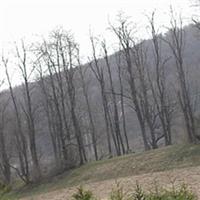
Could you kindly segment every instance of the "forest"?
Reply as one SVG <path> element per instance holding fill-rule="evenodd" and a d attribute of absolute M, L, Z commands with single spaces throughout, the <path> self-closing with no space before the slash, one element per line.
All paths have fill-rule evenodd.
<path fill-rule="evenodd" d="M 177 14 L 171 9 L 170 27 L 165 27 L 165 32 L 160 32 L 155 22 L 157 16 L 155 11 L 147 17 L 148 25 L 147 29 L 150 39 L 140 39 L 136 37 L 137 27 L 127 16 L 119 14 L 115 23 L 108 22 L 109 29 L 116 41 L 114 50 L 105 38 L 91 34 L 89 47 L 92 53 L 88 57 L 86 62 L 80 55 L 81 48 L 74 38 L 73 33 L 62 28 L 57 28 L 50 33 L 48 38 L 42 38 L 38 42 L 30 44 L 22 40 L 14 44 L 11 52 L 2 54 L 0 66 L 2 74 L 1 82 L 0 105 L 0 176 L 3 183 L 10 184 L 14 179 L 19 178 L 26 184 L 38 182 L 44 177 L 55 175 L 92 161 L 106 159 L 136 152 L 147 151 L 169 145 L 186 143 L 198 144 L 200 140 L 199 124 L 200 118 L 200 90 L 199 83 L 200 67 L 199 62 L 200 34 L 200 27 L 198 19 L 194 19 L 192 24 L 184 26 L 182 17 Z M 12 72 L 15 67 L 22 83 L 15 86 Z M 8 86 L 6 90 L 4 85 Z"/>

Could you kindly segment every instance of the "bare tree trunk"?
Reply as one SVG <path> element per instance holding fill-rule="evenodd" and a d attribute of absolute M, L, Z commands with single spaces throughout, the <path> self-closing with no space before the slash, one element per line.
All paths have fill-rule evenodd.
<path fill-rule="evenodd" d="M 120 128 L 118 109 L 117 104 L 117 100 L 115 94 L 115 90 L 113 84 L 113 80 L 111 72 L 110 63 L 109 63 L 107 50 L 106 43 L 104 42 L 102 42 L 102 46 L 104 53 L 104 57 L 106 64 L 108 72 L 110 85 L 112 98 L 114 114 L 114 124 L 116 136 L 118 142 L 119 150 L 122 149 L 122 153 L 125 154 L 125 149 L 121 133 Z M 121 149 L 120 147 L 121 145 Z M 121 155 L 121 152 L 120 153 Z"/>
<path fill-rule="evenodd" d="M 155 132 L 154 120 L 157 113 L 155 112 L 154 105 L 151 105 L 148 94 L 147 95 L 148 91 L 147 75 L 146 71 L 148 67 L 147 64 L 146 51 L 145 51 L 142 43 L 139 44 L 135 45 L 134 46 L 132 50 L 133 50 L 133 57 L 135 65 L 137 70 L 139 82 L 139 88 L 138 93 L 137 91 L 141 103 L 141 107 L 143 107 L 143 109 L 140 109 L 144 112 L 143 114 L 144 118 L 145 118 L 150 131 L 151 139 L 151 145 L 153 149 L 159 148 L 158 147 L 157 143 L 158 141 L 156 137 Z M 153 110 L 151 109 L 154 109 L 154 112 L 152 112 Z M 141 91 L 141 92 L 139 91 L 140 89 Z"/>
<path fill-rule="evenodd" d="M 129 80 L 128 80 L 131 92 L 131 95 L 133 103 L 135 110 L 139 123 L 141 130 L 142 137 L 143 139 L 145 151 L 150 149 L 147 138 L 145 124 L 145 119 L 142 112 L 137 94 L 135 79 L 133 72 L 133 64 L 131 60 L 131 51 L 132 45 L 131 47 L 132 41 L 131 35 L 132 31 L 131 28 L 129 31 L 128 23 L 127 19 L 124 19 L 120 18 L 119 21 L 119 27 L 113 27 L 111 24 L 111 28 L 112 30 L 119 40 L 121 46 L 123 51 L 122 52 L 124 56 L 126 64 L 127 72 L 128 72 Z"/>
<path fill-rule="evenodd" d="M 58 95 L 57 97 L 56 87 L 54 81 L 54 79 L 51 67 L 48 63 L 48 69 L 50 77 L 50 83 L 52 88 L 53 96 L 53 100 L 56 111 L 56 122 L 58 130 L 59 137 L 58 142 L 59 142 L 61 146 L 61 150 L 64 161 L 65 162 L 67 162 L 67 158 L 68 159 L 66 146 L 64 133 L 63 130 L 63 125 L 62 116 L 59 104 Z M 53 62 L 52 64 L 54 64 Z"/>
<path fill-rule="evenodd" d="M 90 38 L 93 52 L 94 65 L 91 61 L 90 63 L 90 67 L 96 78 L 100 86 L 102 102 L 103 106 L 104 113 L 104 117 L 106 129 L 107 142 L 108 148 L 109 156 L 112 156 L 112 150 L 111 141 L 111 137 L 112 137 L 117 155 L 120 155 L 120 149 L 119 142 L 119 138 L 116 138 L 114 132 L 113 133 L 112 121 L 110 115 L 108 104 L 108 102 L 105 90 L 105 85 L 104 74 L 103 69 L 99 67 L 98 60 L 97 61 L 95 46 L 93 37 Z"/>
<path fill-rule="evenodd" d="M 166 84 L 166 77 L 165 70 L 166 64 L 169 59 L 170 58 L 164 58 L 166 59 L 162 60 L 161 49 L 161 41 L 163 40 L 160 40 L 157 32 L 156 31 L 154 21 L 155 12 L 153 12 L 151 17 L 149 20 L 150 26 L 151 28 L 152 42 L 154 53 L 155 70 L 156 80 L 156 89 L 153 85 L 153 81 L 149 80 L 150 82 L 152 93 L 155 103 L 157 107 L 158 113 L 161 123 L 165 140 L 165 146 L 170 145 L 172 144 L 171 133 L 171 125 L 172 115 L 174 107 L 170 101 L 169 99 L 169 95 L 167 91 Z"/>
<path fill-rule="evenodd" d="M 88 114 L 90 123 L 91 134 L 92 138 L 92 143 L 95 156 L 95 160 L 99 160 L 98 159 L 97 142 L 95 127 L 92 114 L 91 107 L 89 102 L 89 98 L 86 85 L 84 78 L 84 73 L 79 59 L 79 55 L 78 57 L 79 69 L 81 79 L 81 83 L 83 90 L 83 94 L 85 98 L 87 109 Z"/>
<path fill-rule="evenodd" d="M 10 184 L 11 178 L 11 174 L 10 163 L 8 155 L 6 148 L 5 138 L 4 131 L 5 120 L 4 119 L 5 112 L 6 106 L 4 105 L 5 107 L 1 109 L 4 109 L 2 110 L 1 110 L 1 114 L 0 131 L 0 162 L 1 160 L 0 165 L 0 170 L 2 173 L 3 177 L 3 181 L 6 185 L 9 184 Z"/>
<path fill-rule="evenodd" d="M 67 51 L 69 61 L 69 65 L 66 64 L 65 55 L 64 57 L 64 52 L 61 51 L 61 55 L 63 63 L 65 76 L 67 84 L 67 89 L 69 98 L 72 121 L 78 146 L 80 161 L 80 165 L 81 165 L 88 160 L 87 159 L 83 141 L 82 134 L 80 127 L 80 125 L 77 118 L 75 109 L 76 107 L 76 94 L 74 83 L 74 79 L 73 81 L 74 76 L 73 61 L 73 57 L 75 52 L 73 52 L 76 48 L 76 44 L 71 41 L 70 37 L 67 37 L 67 47 L 68 53 Z"/>
<path fill-rule="evenodd" d="M 44 108 L 47 118 L 48 127 L 52 144 L 54 155 L 55 162 L 58 168 L 60 168 L 61 162 L 61 152 L 59 155 L 59 150 L 58 141 L 56 140 L 60 139 L 57 137 L 57 133 L 54 120 L 53 118 L 56 114 L 53 110 L 53 106 L 51 101 L 49 98 L 50 94 L 48 94 L 47 87 L 45 84 L 45 79 L 44 79 L 41 65 L 39 63 L 39 70 L 38 68 L 39 76 L 39 82 L 38 82 L 41 89 L 43 96 L 44 94 L 44 99 L 43 104 Z"/>
<path fill-rule="evenodd" d="M 1 149 L 0 158 L 1 162 L 0 167 L 0 171 L 1 169 L 3 177 L 3 181 L 6 185 L 9 184 L 10 184 L 11 178 L 10 164 L 9 161 L 5 146 L 4 134 L 2 130 L 0 130 L 0 151 Z"/>
<path fill-rule="evenodd" d="M 124 90 L 122 81 L 122 77 L 121 66 L 122 68 L 121 61 L 121 52 L 119 51 L 118 59 L 116 58 L 117 59 L 118 75 L 120 87 L 120 96 L 121 112 L 122 120 L 123 124 L 123 128 L 124 134 L 126 145 L 126 152 L 127 154 L 130 150 L 128 138 L 126 126 L 125 110 L 124 101 Z"/>
<path fill-rule="evenodd" d="M 69 109 L 70 117 L 75 135 L 77 143 L 80 160 L 80 164 L 83 164 L 87 159 L 83 141 L 82 134 L 78 120 L 76 114 L 76 109 L 75 111 L 76 106 L 75 89 L 73 77 L 74 75 L 74 66 L 73 60 L 75 48 L 75 44 L 71 36 L 61 30 L 53 32 L 51 39 L 53 40 L 48 44 L 44 41 L 44 46 L 45 50 L 43 50 L 44 60 L 47 65 L 48 69 L 53 96 L 53 100 L 56 112 L 57 118 L 56 122 L 57 124 L 59 136 L 59 141 L 62 149 L 62 153 L 65 161 L 69 160 L 68 159 L 68 154 L 70 149 L 67 149 L 67 146 L 71 145 L 71 136 L 72 130 L 70 133 L 70 128 L 68 124 L 66 110 L 67 105 L 69 105 Z M 66 84 L 67 87 L 64 87 L 64 79 Z M 65 144 L 67 140 L 70 144 Z M 64 92 L 66 88 L 66 93 Z M 65 129 L 66 135 L 64 132 Z"/>
<path fill-rule="evenodd" d="M 10 93 L 12 100 L 12 102 L 14 106 L 14 110 L 17 123 L 17 131 L 15 131 L 16 143 L 16 147 L 18 151 L 19 160 L 20 168 L 20 179 L 21 177 L 23 181 L 28 184 L 30 181 L 30 174 L 28 158 L 27 145 L 28 147 L 27 142 L 22 129 L 21 117 L 19 111 L 16 99 L 14 94 L 12 85 L 9 74 L 7 65 L 8 61 L 3 58 L 2 59 L 5 69 L 6 75 L 9 86 Z"/>
<path fill-rule="evenodd" d="M 22 56 L 20 53 L 18 47 L 16 47 L 17 54 L 19 61 L 19 62 L 18 66 L 21 71 L 25 87 L 24 86 L 25 94 L 26 111 L 26 118 L 28 126 L 28 132 L 30 148 L 31 156 L 33 164 L 33 177 L 35 181 L 37 181 L 41 178 L 41 174 L 38 157 L 37 152 L 36 142 L 35 135 L 35 121 L 33 111 L 32 105 L 33 106 L 30 93 L 30 89 L 28 79 L 29 75 L 27 73 L 27 51 L 25 48 L 23 41 L 22 42 Z"/>
<path fill-rule="evenodd" d="M 169 30 L 169 32 L 170 36 L 168 40 L 163 38 L 162 38 L 169 46 L 171 50 L 175 60 L 175 64 L 178 76 L 179 87 L 178 96 L 179 103 L 182 110 L 186 127 L 189 142 L 194 143 L 196 142 L 197 138 L 195 127 L 194 116 L 194 112 L 192 108 L 192 104 L 190 95 L 189 94 L 189 89 L 188 84 L 186 80 L 186 73 L 184 67 L 183 50 L 184 52 L 184 33 L 182 21 L 181 17 L 180 16 L 179 21 L 176 20 L 172 9 L 171 11 L 171 26 Z"/>

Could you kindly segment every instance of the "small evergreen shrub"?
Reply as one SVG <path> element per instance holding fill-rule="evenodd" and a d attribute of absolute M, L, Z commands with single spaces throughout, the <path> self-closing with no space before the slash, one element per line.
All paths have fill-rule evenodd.
<path fill-rule="evenodd" d="M 74 200 L 95 200 L 95 197 L 94 197 L 92 192 L 88 190 L 84 190 L 83 187 L 79 187 L 78 189 L 77 187 L 77 192 L 72 196 Z"/>
<path fill-rule="evenodd" d="M 142 188 L 138 183 L 137 181 L 135 191 L 133 195 L 133 200 L 146 200 L 145 194 L 142 189 Z"/>
<path fill-rule="evenodd" d="M 179 188 L 181 189 L 175 189 L 173 186 L 173 189 L 169 190 L 163 190 L 155 193 L 151 193 L 146 196 L 146 200 L 197 200 L 197 197 L 185 186 L 187 185 L 183 185 Z"/>
<path fill-rule="evenodd" d="M 123 187 L 119 184 L 121 183 L 117 182 L 116 187 L 112 189 L 112 191 L 110 195 L 110 200 L 125 200 L 126 198 L 126 194 L 124 192 Z"/>
<path fill-rule="evenodd" d="M 141 186 L 137 183 L 135 188 L 134 191 L 130 191 L 131 193 L 132 194 L 125 193 L 123 187 L 119 184 L 121 183 L 117 183 L 115 187 L 116 188 L 113 188 L 110 194 L 109 200 L 197 200 L 197 198 L 194 193 L 189 190 L 186 186 L 187 185 L 182 185 L 181 187 L 177 189 L 174 187 L 171 189 L 159 189 L 156 185 L 156 190 L 153 192 L 144 192 L 144 191 Z M 97 200 L 93 195 L 91 191 L 85 190 L 81 187 L 79 187 L 77 191 L 73 196 L 73 200 Z"/>

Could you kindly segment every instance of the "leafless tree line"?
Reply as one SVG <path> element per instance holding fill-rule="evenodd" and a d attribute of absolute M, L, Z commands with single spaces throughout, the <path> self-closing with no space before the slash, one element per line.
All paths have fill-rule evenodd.
<path fill-rule="evenodd" d="M 7 56 L 2 56 L 1 66 L 4 68 L 9 89 L 9 97 L 3 99 L 0 108 L 0 173 L 5 183 L 9 185 L 13 170 L 26 184 L 40 180 L 43 174 L 42 161 L 38 147 L 37 140 L 39 132 L 38 127 L 42 113 L 46 123 L 46 131 L 50 138 L 56 172 L 60 172 L 78 165 L 82 165 L 90 160 L 98 160 L 104 157 L 120 156 L 129 153 L 135 147 L 131 146 L 127 127 L 126 108 L 129 103 L 135 114 L 140 128 L 140 134 L 145 150 L 155 149 L 161 146 L 173 144 L 173 122 L 177 109 L 181 111 L 189 142 L 196 143 L 200 140 L 196 128 L 196 121 L 192 98 L 189 89 L 186 66 L 183 54 L 185 46 L 185 35 L 181 17 L 177 19 L 171 10 L 171 25 L 166 36 L 160 35 L 155 25 L 155 12 L 148 18 L 151 37 L 151 43 L 150 47 L 143 41 L 138 40 L 135 34 L 137 28 L 130 23 L 129 19 L 120 15 L 116 25 L 110 24 L 110 30 L 117 39 L 119 47 L 113 57 L 115 61 L 111 61 L 106 40 L 90 35 L 92 54 L 89 58 L 88 64 L 84 65 L 80 56 L 80 49 L 72 34 L 61 29 L 54 30 L 48 39 L 44 39 L 40 42 L 29 47 L 23 41 L 15 47 L 14 64 Z M 92 86 L 88 78 L 89 73 L 98 85 L 98 95 L 100 99 L 100 110 L 102 129 L 98 130 L 96 118 L 97 113 L 95 113 L 89 90 Z M 17 95 L 13 86 L 11 74 L 9 70 L 13 64 L 19 71 L 22 81 L 21 96 Z M 173 65 L 177 75 L 177 86 L 169 87 L 168 72 L 169 65 Z M 162 50 L 162 45 L 167 45 L 171 53 L 167 58 Z M 8 122 L 13 125 L 14 129 L 8 129 L 12 132 L 6 135 L 6 127 Z M 38 93 L 42 96 L 35 99 L 34 93 Z M 113 74 L 113 70 L 117 73 L 117 77 Z M 117 79 L 117 85 L 113 79 Z M 197 28 L 199 24 L 195 21 Z M 151 56 L 149 59 L 149 48 Z"/>

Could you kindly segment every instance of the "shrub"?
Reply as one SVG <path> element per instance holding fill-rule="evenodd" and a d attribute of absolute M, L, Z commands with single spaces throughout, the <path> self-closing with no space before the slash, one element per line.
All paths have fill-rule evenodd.
<path fill-rule="evenodd" d="M 72 196 L 74 200 L 95 200 L 95 199 L 91 191 L 87 190 L 84 190 L 83 187 L 79 187 L 77 190 L 77 192 Z"/>
<path fill-rule="evenodd" d="M 136 200 L 146 200 L 145 195 L 141 187 L 138 183 L 137 181 L 135 191 L 133 195 L 133 199 Z"/>
<path fill-rule="evenodd" d="M 125 200 L 127 198 L 123 190 L 123 188 L 118 181 L 116 184 L 116 187 L 112 189 L 112 191 L 110 195 L 110 200 Z"/>
<path fill-rule="evenodd" d="M 152 192 L 145 193 L 142 188 L 138 183 L 136 183 L 136 187 L 132 193 L 131 191 L 131 195 L 127 193 L 125 193 L 123 187 L 119 184 L 121 183 L 117 183 L 115 187 L 116 188 L 113 188 L 109 199 L 112 200 L 197 200 L 197 197 L 185 186 L 187 185 L 182 185 L 180 188 L 176 189 L 173 187 L 169 190 L 163 189 L 159 189 L 156 185 L 156 191 Z M 96 200 L 93 195 L 91 191 L 84 190 L 82 187 L 79 187 L 77 191 L 73 196 L 73 200 Z"/>
<path fill-rule="evenodd" d="M 182 185 L 179 189 L 175 189 L 175 187 L 169 190 L 163 189 L 161 188 L 160 190 L 156 185 L 155 190 L 156 188 L 155 192 L 153 192 L 145 193 L 142 188 L 138 183 L 136 183 L 136 187 L 132 193 L 132 194 L 128 196 L 128 195 L 123 192 L 123 187 L 121 187 L 119 183 L 118 183 L 115 189 L 113 189 L 110 196 L 110 200 L 197 200 L 197 197 L 185 186 L 187 185 Z"/>
<path fill-rule="evenodd" d="M 183 185 L 179 188 L 181 189 L 176 189 L 174 188 L 170 190 L 163 190 L 155 193 L 151 193 L 147 195 L 146 200 L 197 200 L 197 197 L 185 186 L 187 185 Z"/>
<path fill-rule="evenodd" d="M 0 183 L 0 196 L 5 195 L 3 194 L 7 193 L 11 191 L 11 186 L 5 184 L 1 182 Z"/>

